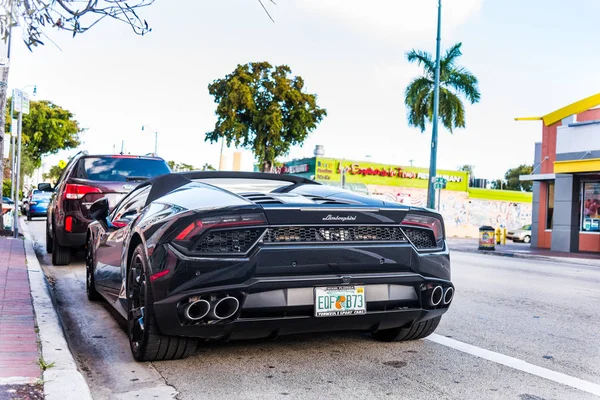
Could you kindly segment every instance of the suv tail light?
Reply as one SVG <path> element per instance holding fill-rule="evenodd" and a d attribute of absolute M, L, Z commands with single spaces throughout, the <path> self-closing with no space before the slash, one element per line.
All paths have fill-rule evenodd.
<path fill-rule="evenodd" d="M 267 223 L 265 216 L 263 214 L 258 213 L 254 214 L 246 214 L 222 216 L 208 217 L 197 220 L 191 223 L 176 236 L 175 240 L 181 242 L 185 242 L 189 243 L 193 242 L 200 237 L 200 235 L 209 229 L 218 228 L 233 228 L 254 225 L 263 225 Z"/>
<path fill-rule="evenodd" d="M 83 185 L 73 184 L 67 184 L 65 190 L 64 194 L 64 198 L 74 200 L 80 199 L 84 196 L 89 193 L 101 193 L 101 190 L 95 187 Z"/>
<path fill-rule="evenodd" d="M 412 214 L 408 213 L 402 221 L 401 224 L 407 226 L 419 228 L 431 229 L 434 234 L 436 242 L 444 238 L 444 234 L 443 229 L 442 222 L 436 217 L 419 214 Z"/>

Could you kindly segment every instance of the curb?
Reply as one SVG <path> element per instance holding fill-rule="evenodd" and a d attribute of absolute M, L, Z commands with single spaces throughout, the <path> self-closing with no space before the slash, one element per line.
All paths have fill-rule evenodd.
<path fill-rule="evenodd" d="M 28 274 L 36 321 L 38 327 L 43 359 L 49 363 L 55 363 L 52 367 L 43 372 L 43 378 L 45 399 L 51 400 L 55 399 L 66 400 L 92 400 L 90 389 L 84 377 L 78 369 L 67 342 L 57 313 L 53 304 L 46 279 L 35 253 L 31 236 L 27 230 L 22 230 L 25 237 L 25 250 Z"/>
<path fill-rule="evenodd" d="M 489 255 L 505 257 L 509 257 L 523 259 L 528 259 L 544 261 L 550 262 L 565 263 L 575 264 L 580 265 L 594 267 L 600 267 L 600 265 L 593 263 L 586 262 L 581 259 L 561 257 L 541 256 L 506 252 L 498 251 L 480 250 L 476 249 L 454 248 L 450 248 L 450 251 L 485 255 Z"/>

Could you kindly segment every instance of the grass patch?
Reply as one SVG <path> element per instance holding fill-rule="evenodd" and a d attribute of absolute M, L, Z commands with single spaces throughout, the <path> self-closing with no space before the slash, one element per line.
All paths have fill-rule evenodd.
<path fill-rule="evenodd" d="M 43 358 L 44 357 L 40 357 L 38 361 L 38 364 L 42 370 L 43 371 L 45 371 L 55 366 L 55 362 L 49 363 L 46 362 Z"/>

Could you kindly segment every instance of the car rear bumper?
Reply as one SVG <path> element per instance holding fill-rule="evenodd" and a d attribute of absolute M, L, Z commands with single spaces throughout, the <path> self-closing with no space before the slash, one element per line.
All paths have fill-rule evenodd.
<path fill-rule="evenodd" d="M 46 216 L 47 214 L 47 208 L 35 207 L 30 207 L 27 211 L 27 213 L 31 216 Z"/>
<path fill-rule="evenodd" d="M 253 278 L 242 284 L 189 290 L 172 295 L 154 303 L 154 311 L 160 331 L 167 335 L 197 337 L 207 339 L 248 339 L 272 337 L 289 334 L 346 330 L 371 332 L 379 330 L 405 326 L 441 315 L 447 311 L 450 303 L 432 306 L 429 301 L 429 295 L 433 287 L 454 288 L 450 281 L 425 277 L 414 273 L 392 273 L 388 274 L 361 274 L 350 277 L 337 275 Z M 338 285 L 355 285 L 365 286 L 367 309 L 366 314 L 330 317 L 314 317 L 314 287 Z M 199 296 L 204 299 L 221 298 L 226 295 L 236 297 L 240 304 L 234 316 L 225 320 L 215 320 L 208 317 L 198 321 L 191 321 L 182 316 L 181 307 L 192 297 Z"/>

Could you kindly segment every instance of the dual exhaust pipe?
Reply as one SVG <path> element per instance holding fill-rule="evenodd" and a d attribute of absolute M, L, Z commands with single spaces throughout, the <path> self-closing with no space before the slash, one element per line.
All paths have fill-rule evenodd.
<path fill-rule="evenodd" d="M 453 298 L 454 290 L 452 287 L 449 287 L 444 290 L 441 286 L 436 286 L 431 292 L 429 302 L 431 306 L 435 307 L 442 303 L 445 305 L 449 305 Z"/>
<path fill-rule="evenodd" d="M 207 317 L 213 320 L 222 320 L 227 319 L 235 315 L 239 308 L 239 301 L 237 298 L 230 296 L 225 297 L 211 302 L 203 299 L 196 300 L 188 303 L 181 307 L 182 314 L 185 319 L 191 321 L 197 321 Z"/>

